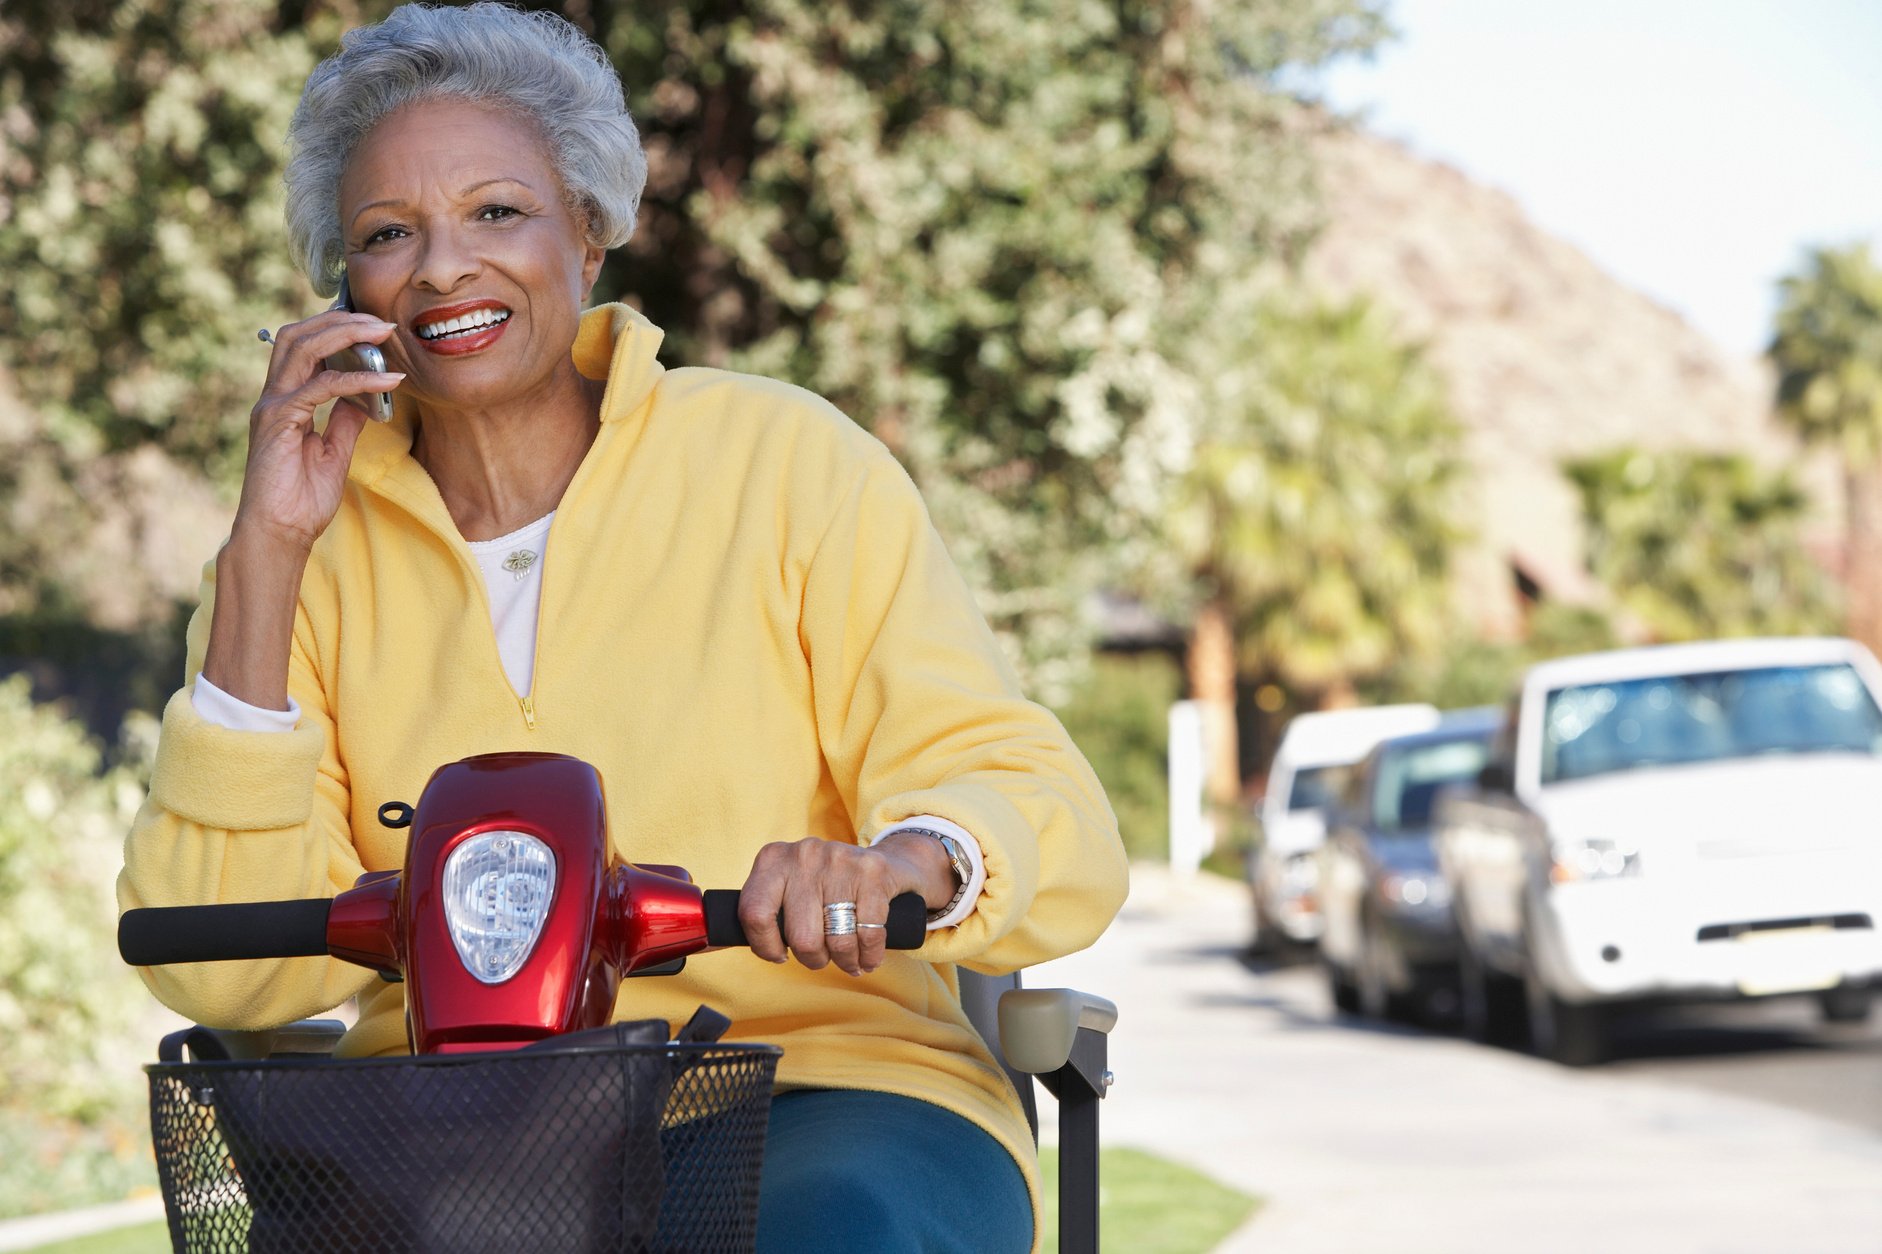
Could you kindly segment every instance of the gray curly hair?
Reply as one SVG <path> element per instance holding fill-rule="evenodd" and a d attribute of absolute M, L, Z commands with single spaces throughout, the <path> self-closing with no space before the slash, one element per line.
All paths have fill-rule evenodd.
<path fill-rule="evenodd" d="M 293 256 L 319 294 L 334 295 L 342 275 L 344 251 L 337 196 L 342 170 L 359 143 L 380 120 L 408 104 L 435 99 L 464 99 L 510 110 L 539 128 L 571 209 L 585 223 L 588 243 L 614 248 L 631 238 L 646 177 L 646 161 L 636 126 L 626 110 L 621 82 L 603 50 L 567 20 L 548 12 L 527 12 L 485 1 L 457 9 L 406 3 L 380 23 L 351 30 L 342 38 L 340 51 L 320 64 L 309 77 L 289 130 L 286 219 Z"/>

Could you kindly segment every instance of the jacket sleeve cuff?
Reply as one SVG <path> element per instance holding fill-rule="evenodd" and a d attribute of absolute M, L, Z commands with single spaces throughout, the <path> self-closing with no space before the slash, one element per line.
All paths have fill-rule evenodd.
<path fill-rule="evenodd" d="M 311 817 L 324 736 L 318 724 L 305 723 L 288 732 L 234 730 L 211 721 L 196 710 L 191 689 L 180 690 L 166 705 L 150 790 L 151 801 L 168 812 L 202 826 L 226 830 L 273 830 L 304 824 Z"/>
<path fill-rule="evenodd" d="M 948 913 L 927 923 L 926 930 L 931 932 L 957 925 L 972 913 L 986 882 L 985 862 L 979 841 L 972 833 L 950 820 L 932 815 L 918 815 L 887 827 L 875 834 L 868 843 L 872 846 L 894 833 L 905 831 L 931 831 L 947 835 L 957 842 L 971 865 L 971 872 L 960 898 Z"/>

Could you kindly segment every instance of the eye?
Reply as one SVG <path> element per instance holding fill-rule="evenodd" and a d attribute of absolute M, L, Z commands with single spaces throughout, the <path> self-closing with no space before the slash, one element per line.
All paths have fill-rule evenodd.
<path fill-rule="evenodd" d="M 498 204 L 492 204 L 479 209 L 477 217 L 481 220 L 490 221 L 499 221 L 518 216 L 520 211 L 510 206 Z"/>
<path fill-rule="evenodd" d="M 366 237 L 365 245 L 369 247 L 375 244 L 389 241 L 401 237 L 406 233 L 404 228 L 393 224 L 379 229 Z"/>

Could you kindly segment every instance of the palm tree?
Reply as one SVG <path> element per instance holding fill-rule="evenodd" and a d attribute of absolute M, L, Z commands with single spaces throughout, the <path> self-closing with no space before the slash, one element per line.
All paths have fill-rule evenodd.
<path fill-rule="evenodd" d="M 1567 464 L 1563 470 L 1581 493 L 1591 571 L 1625 609 L 1662 641 L 1754 634 L 1786 634 L 1821 630 L 1829 614 L 1824 575 L 1805 551 L 1800 534 L 1811 504 L 1808 496 L 1787 470 L 1765 472 L 1743 455 L 1677 451 L 1656 453 L 1624 448 Z"/>
<path fill-rule="evenodd" d="M 1844 569 L 1846 631 L 1871 649 L 1882 652 L 1882 276 L 1866 244 L 1812 250 L 1801 272 L 1782 279 L 1776 328 L 1769 352 L 1778 372 L 1777 411 L 1808 443 L 1833 448 L 1841 458 L 1845 476 L 1847 511 Z"/>
<path fill-rule="evenodd" d="M 1168 538 L 1185 568 L 1196 606 L 1188 666 L 1192 694 L 1203 704 L 1211 741 L 1210 797 L 1220 805 L 1234 802 L 1240 784 L 1234 710 L 1236 677 L 1246 671 L 1279 680 L 1292 690 L 1330 694 L 1437 643 L 1446 617 L 1448 558 L 1461 533 L 1453 517 L 1460 468 L 1459 431 L 1419 350 L 1395 341 L 1374 309 L 1360 301 L 1345 304 L 1267 305 L 1245 324 L 1243 365 L 1212 381 L 1208 427 L 1167 524 Z"/>

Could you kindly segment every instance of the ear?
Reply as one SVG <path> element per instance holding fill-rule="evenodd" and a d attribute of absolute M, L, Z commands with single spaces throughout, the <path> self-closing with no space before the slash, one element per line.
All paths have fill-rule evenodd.
<path fill-rule="evenodd" d="M 585 243 L 582 267 L 582 298 L 585 303 L 592 294 L 592 289 L 598 278 L 599 272 L 606 258 L 607 250 L 601 246 Z"/>

